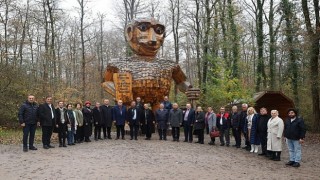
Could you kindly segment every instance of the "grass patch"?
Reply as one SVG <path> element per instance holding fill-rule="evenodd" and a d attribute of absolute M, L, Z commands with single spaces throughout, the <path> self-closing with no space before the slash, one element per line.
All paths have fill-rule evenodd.
<path fill-rule="evenodd" d="M 23 133 L 22 128 L 9 129 L 9 128 L 4 127 L 0 127 L 0 144 L 10 145 L 12 144 L 17 145 L 22 144 Z M 35 142 L 36 144 L 41 143 L 41 134 L 42 136 L 41 128 L 37 128 L 35 136 Z"/>

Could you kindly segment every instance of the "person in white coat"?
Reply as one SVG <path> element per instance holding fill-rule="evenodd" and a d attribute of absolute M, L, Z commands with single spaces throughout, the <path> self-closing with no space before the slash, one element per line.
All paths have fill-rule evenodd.
<path fill-rule="evenodd" d="M 282 148 L 282 137 L 284 128 L 284 124 L 283 120 L 279 117 L 278 116 L 279 114 L 277 110 L 272 110 L 271 113 L 271 117 L 268 122 L 268 131 L 267 149 L 270 153 L 272 155 L 270 159 L 276 161 L 280 161 L 280 159 Z"/>

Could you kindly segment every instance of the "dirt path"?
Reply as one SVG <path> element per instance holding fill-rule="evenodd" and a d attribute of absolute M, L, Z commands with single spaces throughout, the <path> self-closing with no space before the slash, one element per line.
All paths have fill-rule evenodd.
<path fill-rule="evenodd" d="M 175 142 L 169 141 L 159 141 L 155 135 L 151 141 L 144 141 L 142 137 L 137 141 L 123 140 L 102 140 L 95 142 L 79 144 L 65 148 L 57 148 L 45 150 L 38 144 L 38 151 L 30 151 L 24 154 L 21 147 L 16 145 L 0 145 L 0 169 L 1 179 L 78 179 L 175 179 L 242 179 L 320 179 L 320 160 L 319 145 L 304 145 L 302 166 L 297 169 L 291 167 L 287 167 L 283 164 L 288 160 L 288 153 L 285 145 L 281 162 L 275 162 L 248 152 L 244 150 L 231 147 L 209 146 L 208 144 L 201 145 L 193 143 Z"/>

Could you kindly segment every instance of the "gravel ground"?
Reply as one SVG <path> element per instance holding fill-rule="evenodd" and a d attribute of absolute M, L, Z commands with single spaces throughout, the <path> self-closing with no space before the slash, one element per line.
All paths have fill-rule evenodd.
<path fill-rule="evenodd" d="M 208 145 L 209 138 L 207 137 L 204 145 L 192 143 L 178 142 L 172 142 L 170 136 L 167 141 L 159 141 L 157 136 L 154 134 L 152 140 L 146 141 L 143 137 L 139 137 L 139 141 L 130 141 L 128 136 L 123 140 L 102 140 L 79 144 L 65 148 L 59 148 L 55 142 L 56 148 L 45 150 L 39 143 L 37 151 L 22 152 L 22 147 L 18 145 L 0 145 L 0 172 L 2 180 L 17 179 L 113 179 L 180 179 L 189 180 L 199 179 L 203 180 L 222 179 L 301 179 L 320 179 L 320 171 L 319 144 L 307 144 L 303 145 L 303 159 L 300 168 L 287 167 L 283 164 L 289 159 L 286 145 L 283 146 L 282 161 L 278 162 L 272 161 L 253 153 L 232 147 L 221 147 L 217 145 L 213 146 Z M 215 143 L 219 143 L 218 139 Z"/>

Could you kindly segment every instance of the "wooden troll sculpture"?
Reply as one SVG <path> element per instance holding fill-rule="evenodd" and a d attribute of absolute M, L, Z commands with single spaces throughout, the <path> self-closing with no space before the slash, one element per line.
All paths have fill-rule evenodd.
<path fill-rule="evenodd" d="M 157 107 L 162 100 L 164 96 L 169 94 L 172 80 L 176 82 L 180 91 L 184 92 L 193 86 L 186 82 L 186 77 L 178 64 L 170 60 L 160 59 L 156 57 L 158 51 L 163 43 L 165 35 L 165 26 L 161 24 L 153 18 L 149 19 L 136 19 L 126 26 L 125 31 L 125 37 L 130 47 L 135 54 L 131 57 L 121 57 L 110 61 L 107 66 L 104 77 L 105 82 L 101 84 L 107 92 L 116 98 L 116 100 L 121 100 L 126 104 L 128 104 L 137 97 L 141 97 L 143 102 L 151 104 L 153 108 Z"/>

